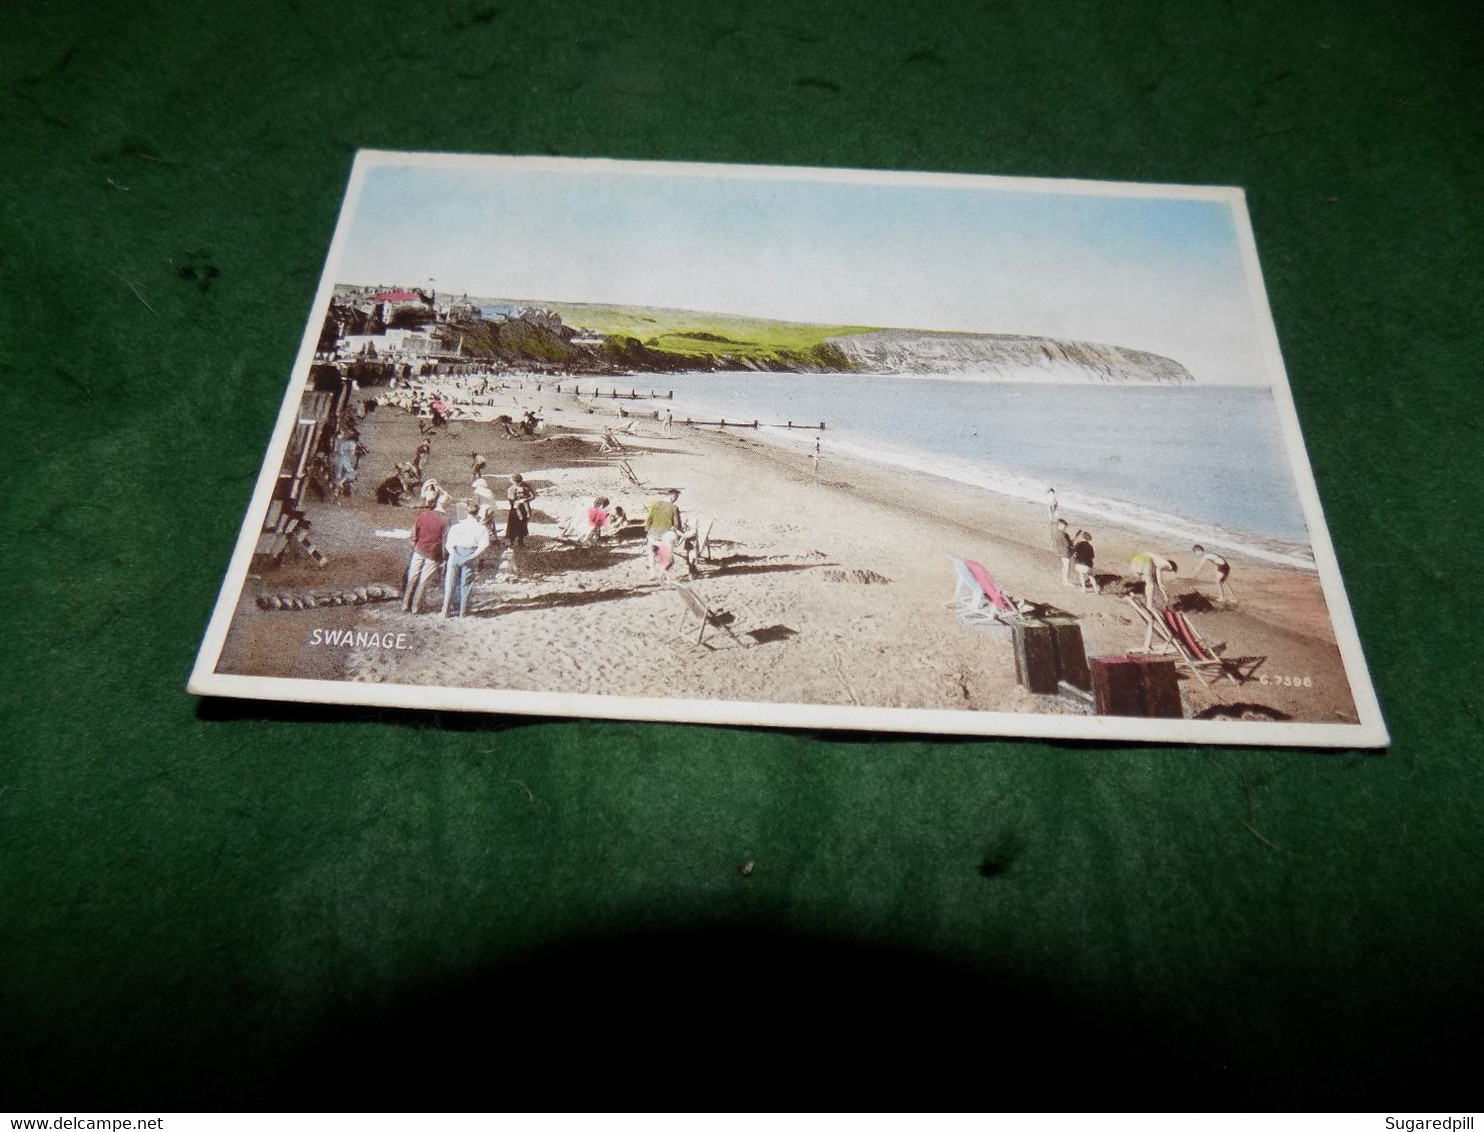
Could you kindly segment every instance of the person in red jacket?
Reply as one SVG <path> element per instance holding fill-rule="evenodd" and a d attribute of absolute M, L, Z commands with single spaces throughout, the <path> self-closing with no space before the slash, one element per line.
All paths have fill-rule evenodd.
<path fill-rule="evenodd" d="M 403 612 L 419 613 L 423 594 L 429 580 L 436 575 L 444 555 L 444 544 L 449 525 L 447 509 L 451 500 L 449 494 L 441 493 L 432 507 L 419 513 L 412 532 L 413 547 L 401 604 Z"/>

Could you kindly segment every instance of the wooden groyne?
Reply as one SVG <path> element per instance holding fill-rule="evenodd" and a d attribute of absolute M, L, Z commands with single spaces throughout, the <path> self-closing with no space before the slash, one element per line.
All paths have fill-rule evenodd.
<path fill-rule="evenodd" d="M 741 421 L 722 419 L 714 421 L 696 420 L 687 418 L 674 423 L 689 425 L 730 428 L 748 428 L 755 429 L 762 427 L 826 431 L 826 423 L 822 421 L 816 424 L 788 421 L 781 424 L 765 423 L 755 419 L 751 421 Z"/>
<path fill-rule="evenodd" d="M 555 393 L 569 393 L 575 396 L 584 396 L 600 398 L 638 400 L 643 399 L 658 399 L 673 400 L 674 395 L 673 391 L 639 391 L 635 389 L 626 392 L 618 389 L 613 389 L 605 392 L 595 386 L 589 394 L 580 385 L 567 389 L 560 385 L 555 385 Z"/>

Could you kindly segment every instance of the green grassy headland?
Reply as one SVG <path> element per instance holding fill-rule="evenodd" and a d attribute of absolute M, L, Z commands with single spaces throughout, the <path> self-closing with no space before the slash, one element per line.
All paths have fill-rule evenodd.
<path fill-rule="evenodd" d="M 826 344 L 830 338 L 870 331 L 873 327 L 790 322 L 693 311 L 594 304 L 543 303 L 546 308 L 556 311 L 567 325 L 597 330 L 607 334 L 636 339 L 650 350 L 706 361 L 726 357 L 766 364 L 772 362 L 794 365 L 811 360 L 832 369 L 845 368 L 843 356 L 836 357 Z"/>

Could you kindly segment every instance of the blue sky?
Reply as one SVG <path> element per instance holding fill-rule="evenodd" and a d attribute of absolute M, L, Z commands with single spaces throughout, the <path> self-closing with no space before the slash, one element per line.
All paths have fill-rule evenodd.
<path fill-rule="evenodd" d="M 637 304 L 806 321 L 1057 336 L 1143 349 L 1174 357 L 1205 381 L 1267 382 L 1230 206 L 1225 201 L 1020 190 L 990 181 L 937 180 L 929 184 L 810 177 L 783 170 L 761 173 L 575 162 L 462 161 L 449 165 L 368 165 L 336 271 L 336 282 L 424 285 L 431 278 L 439 291 L 540 300 Z"/>

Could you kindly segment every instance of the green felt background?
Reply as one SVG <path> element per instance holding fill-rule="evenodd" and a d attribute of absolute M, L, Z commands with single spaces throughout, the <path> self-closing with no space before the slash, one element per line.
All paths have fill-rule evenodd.
<path fill-rule="evenodd" d="M 1477 1107 L 1481 951 L 1479 556 L 1481 58 L 1472 5 L 1223 0 L 956 4 L 401 3 L 9 4 L 0 43 L 0 384 L 7 455 L 3 497 L 5 686 L 0 793 L 0 1107 L 63 1108 L 655 1105 L 761 1105 L 792 1085 L 826 1105 Z M 1237 184 L 1246 188 L 1283 348 L 1323 500 L 1395 746 L 1385 755 L 949 740 L 328 710 L 196 701 L 182 692 L 279 406 L 357 146 Z"/>

